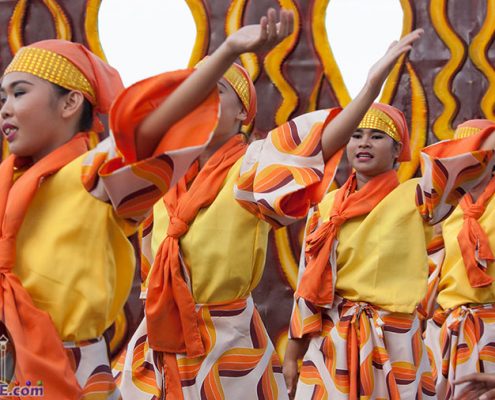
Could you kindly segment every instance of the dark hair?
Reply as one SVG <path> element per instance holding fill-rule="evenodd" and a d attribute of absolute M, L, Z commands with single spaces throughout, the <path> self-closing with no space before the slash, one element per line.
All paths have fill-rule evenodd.
<path fill-rule="evenodd" d="M 78 132 L 85 132 L 90 130 L 92 126 L 93 120 L 93 105 L 84 97 L 83 109 L 79 123 Z M 65 88 L 56 84 L 52 84 L 55 90 L 58 95 L 61 96 L 65 95 L 71 91 L 71 90 Z"/>

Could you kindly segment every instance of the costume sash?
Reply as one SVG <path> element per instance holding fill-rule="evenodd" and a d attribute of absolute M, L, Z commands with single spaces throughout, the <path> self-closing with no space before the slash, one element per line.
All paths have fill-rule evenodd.
<path fill-rule="evenodd" d="M 458 235 L 458 240 L 469 281 L 473 288 L 485 287 L 491 285 L 494 279 L 486 273 L 487 263 L 495 261 L 487 235 L 479 224 L 478 220 L 484 213 L 487 201 L 492 197 L 495 192 L 495 179 L 493 177 L 475 203 L 470 193 L 465 194 L 459 203 L 464 213 L 464 220 L 462 228 Z"/>
<path fill-rule="evenodd" d="M 155 350 L 170 353 L 185 353 L 189 356 L 199 356 L 205 353 L 196 318 L 195 301 L 184 277 L 181 267 L 179 239 L 188 232 L 189 226 L 194 220 L 200 209 L 206 207 L 212 203 L 217 196 L 226 177 L 232 166 L 245 152 L 247 148 L 242 135 L 237 135 L 226 143 L 211 157 L 200 171 L 197 162 L 192 165 L 188 173 L 163 197 L 169 216 L 169 225 L 167 235 L 161 244 L 157 252 L 151 273 L 146 304 L 146 317 L 150 347 Z M 190 188 L 187 184 L 192 181 Z"/>
<path fill-rule="evenodd" d="M 18 179 L 14 182 L 14 167 L 23 160 L 12 154 L 0 165 L 0 218 L 1 222 L 0 249 L 0 303 L 1 317 L 11 335 L 14 342 L 16 357 L 15 378 L 22 384 L 30 380 L 42 380 L 45 397 L 56 399 L 79 399 L 81 391 L 59 335 L 48 314 L 35 306 L 29 294 L 13 271 L 16 259 L 16 238 L 29 207 L 43 179 L 51 175 L 87 151 L 87 138 L 83 135 L 77 135 L 70 141 L 49 154 L 34 164 Z"/>
<path fill-rule="evenodd" d="M 334 299 L 334 282 L 336 278 L 336 253 L 337 237 L 340 227 L 349 219 L 367 214 L 373 210 L 378 203 L 400 184 L 395 170 L 391 170 L 371 179 L 360 190 L 356 192 L 357 179 L 354 173 L 336 193 L 329 221 L 324 223 L 308 236 L 305 243 L 306 267 L 296 292 L 296 298 L 301 297 L 316 305 L 323 306 L 332 304 Z"/>

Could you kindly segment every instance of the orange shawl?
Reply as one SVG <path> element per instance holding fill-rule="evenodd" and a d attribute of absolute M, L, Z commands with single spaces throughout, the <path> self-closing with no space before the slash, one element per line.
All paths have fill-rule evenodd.
<path fill-rule="evenodd" d="M 180 180 L 177 185 L 165 195 L 164 200 L 170 219 L 167 235 L 161 244 L 156 255 L 150 278 L 146 306 L 146 314 L 149 346 L 155 350 L 170 353 L 185 353 L 189 356 L 199 356 L 205 353 L 197 323 L 194 299 L 184 278 L 181 265 L 179 240 L 185 234 L 201 208 L 206 207 L 214 201 L 229 171 L 235 162 L 245 153 L 247 146 L 244 141 L 242 135 L 236 135 L 227 142 L 212 156 L 198 173 L 198 162 L 192 165 L 187 175 Z M 192 184 L 188 187 L 190 180 Z"/>
<path fill-rule="evenodd" d="M 492 178 L 485 189 L 475 203 L 470 193 L 464 195 L 459 204 L 464 213 L 464 223 L 458 235 L 458 241 L 469 281 L 473 288 L 485 287 L 491 285 L 494 279 L 486 273 L 487 263 L 495 261 L 495 258 L 491 249 L 487 235 L 479 224 L 478 220 L 484 213 L 487 201 L 492 197 L 495 192 L 495 178 Z"/>
<path fill-rule="evenodd" d="M 43 179 L 51 175 L 87 151 L 87 141 L 85 136 L 78 135 L 70 141 L 31 166 L 18 180 L 14 182 L 14 167 L 20 160 L 16 155 L 10 155 L 0 166 L 0 218 L 2 222 L 0 241 L 0 307 L 2 318 L 13 339 L 16 355 L 15 378 L 22 385 L 29 380 L 42 380 L 44 388 L 44 395 L 51 399 L 78 399 L 81 395 L 81 391 L 60 338 L 48 314 L 38 309 L 16 275 L 12 272 L 16 259 L 16 238 L 28 209 Z"/>
<path fill-rule="evenodd" d="M 399 185 L 396 170 L 391 170 L 375 177 L 366 183 L 362 189 L 356 191 L 357 180 L 355 172 L 336 193 L 329 221 L 324 223 L 308 236 L 305 243 L 306 267 L 296 292 L 296 297 L 301 297 L 318 306 L 331 305 L 334 299 L 334 289 L 337 269 L 336 259 L 337 236 L 340 228 L 347 220 L 370 213 L 380 201 Z"/>

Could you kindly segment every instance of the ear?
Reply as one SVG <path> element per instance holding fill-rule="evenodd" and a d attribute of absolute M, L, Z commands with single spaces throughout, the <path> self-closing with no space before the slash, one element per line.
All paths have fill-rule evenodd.
<path fill-rule="evenodd" d="M 243 106 L 241 108 L 236 117 L 237 120 L 242 122 L 246 120 L 247 116 L 247 113 Z"/>
<path fill-rule="evenodd" d="M 403 145 L 399 142 L 394 142 L 393 149 L 393 157 L 395 161 L 396 162 L 398 158 L 401 153 Z"/>
<path fill-rule="evenodd" d="M 74 116 L 79 114 L 78 113 L 82 108 L 84 102 L 84 98 L 83 94 L 79 91 L 73 90 L 68 93 L 61 98 L 62 104 L 62 118 L 70 118 Z"/>

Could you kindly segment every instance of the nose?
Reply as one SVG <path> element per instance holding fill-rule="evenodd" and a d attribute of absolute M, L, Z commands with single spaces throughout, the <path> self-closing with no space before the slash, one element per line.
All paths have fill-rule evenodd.
<path fill-rule="evenodd" d="M 365 135 L 367 134 L 363 135 L 362 136 L 358 144 L 359 148 L 366 148 L 371 147 L 370 139 L 369 135 Z"/>
<path fill-rule="evenodd" d="M 0 104 L 0 116 L 3 120 L 11 115 L 11 111 L 10 102 L 6 99 L 2 101 L 2 104 Z"/>

